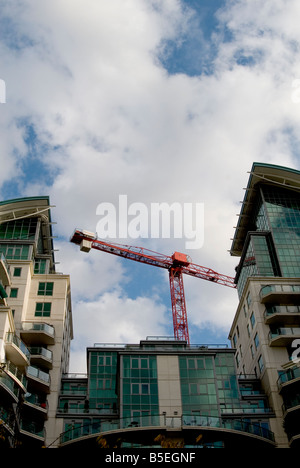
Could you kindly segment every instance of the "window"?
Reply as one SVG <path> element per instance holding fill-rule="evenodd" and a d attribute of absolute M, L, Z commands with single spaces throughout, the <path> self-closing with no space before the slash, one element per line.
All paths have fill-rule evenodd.
<path fill-rule="evenodd" d="M 11 288 L 10 295 L 11 298 L 17 298 L 18 294 L 18 288 Z"/>
<path fill-rule="evenodd" d="M 262 372 L 262 371 L 264 367 L 262 356 L 260 356 L 258 360 L 258 364 L 260 372 Z"/>
<path fill-rule="evenodd" d="M 250 328 L 248 323 L 247 325 L 247 329 L 248 337 L 250 337 Z"/>
<path fill-rule="evenodd" d="M 253 329 L 255 325 L 255 317 L 253 311 L 250 317 L 250 320 L 252 328 Z"/>
<path fill-rule="evenodd" d="M 112 388 L 112 379 L 98 379 L 97 386 L 98 389 L 105 390 L 111 390 Z"/>
<path fill-rule="evenodd" d="M 38 291 L 38 295 L 43 295 L 52 296 L 53 294 L 53 287 L 54 283 L 52 282 L 40 282 L 39 284 Z"/>
<path fill-rule="evenodd" d="M 254 341 L 256 349 L 257 349 L 259 345 L 259 340 L 257 332 L 254 338 Z"/>
<path fill-rule="evenodd" d="M 0 246 L 0 252 L 2 252 L 6 258 L 7 259 L 24 260 L 28 260 L 29 258 L 29 245 L 15 245 L 9 244 L 5 245 L 3 244 L 1 245 Z"/>
<path fill-rule="evenodd" d="M 234 347 L 236 347 L 237 341 L 236 334 L 234 334 L 233 339 L 233 343 Z"/>
<path fill-rule="evenodd" d="M 254 358 L 254 352 L 253 345 L 250 346 L 250 347 L 252 358 Z"/>
<path fill-rule="evenodd" d="M 34 274 L 44 274 L 46 273 L 47 261 L 46 259 L 35 259 L 34 272 Z"/>
<path fill-rule="evenodd" d="M 131 392 L 132 394 L 141 395 L 149 395 L 149 383 L 132 383 L 131 386 Z"/>
<path fill-rule="evenodd" d="M 42 303 L 38 302 L 40 303 L 36 303 L 35 316 L 44 317 L 49 317 L 51 312 L 51 303 L 46 302 Z"/>
<path fill-rule="evenodd" d="M 248 307 L 250 307 L 251 303 L 251 296 L 250 292 L 249 292 L 246 299 L 247 301 Z"/>
<path fill-rule="evenodd" d="M 14 270 L 13 276 L 15 277 L 19 277 L 21 276 L 21 272 L 22 268 L 18 267 L 15 267 Z"/>

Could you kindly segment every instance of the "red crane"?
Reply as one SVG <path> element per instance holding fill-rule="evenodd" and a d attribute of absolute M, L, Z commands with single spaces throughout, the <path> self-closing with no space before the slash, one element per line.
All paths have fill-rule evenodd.
<path fill-rule="evenodd" d="M 162 268 L 167 269 L 169 272 L 174 334 L 175 339 L 189 341 L 189 336 L 187 315 L 183 281 L 183 274 L 184 274 L 225 285 L 230 287 L 235 288 L 234 278 L 221 274 L 217 273 L 211 269 L 191 263 L 190 258 L 185 254 L 176 252 L 171 256 L 160 254 L 146 249 L 142 247 L 137 247 L 106 242 L 97 238 L 93 233 L 83 230 L 76 229 L 70 241 L 80 246 L 80 250 L 87 252 L 92 248 L 132 260 Z"/>

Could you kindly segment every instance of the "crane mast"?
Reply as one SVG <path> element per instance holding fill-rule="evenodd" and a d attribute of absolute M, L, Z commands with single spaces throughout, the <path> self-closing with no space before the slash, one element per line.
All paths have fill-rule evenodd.
<path fill-rule="evenodd" d="M 194 264 L 186 254 L 176 252 L 171 256 L 164 255 L 141 247 L 137 247 L 115 243 L 111 243 L 98 239 L 94 233 L 88 231 L 76 229 L 71 237 L 70 241 L 80 246 L 80 250 L 84 252 L 89 252 L 92 248 L 98 250 L 142 263 L 166 269 L 169 271 L 169 278 L 173 319 L 174 337 L 179 340 L 183 340 L 190 344 L 188 325 L 183 279 L 184 274 L 214 282 L 235 288 L 234 278 L 224 275 L 218 273 L 209 268 Z"/>

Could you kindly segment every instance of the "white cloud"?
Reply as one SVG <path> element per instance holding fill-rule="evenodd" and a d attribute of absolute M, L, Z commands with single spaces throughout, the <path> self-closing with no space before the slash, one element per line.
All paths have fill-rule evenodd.
<path fill-rule="evenodd" d="M 118 203 L 119 194 L 127 194 L 129 203 L 176 202 L 200 202 L 205 204 L 205 241 L 202 250 L 189 252 L 194 262 L 212 268 L 221 273 L 233 275 L 236 262 L 228 253 L 249 170 L 255 160 L 299 168 L 298 145 L 300 104 L 293 101 L 293 81 L 300 77 L 299 53 L 298 0 L 258 1 L 227 1 L 219 14 L 220 33 L 214 33 L 214 52 L 211 65 L 212 74 L 191 77 L 184 74 L 169 75 L 157 58 L 167 52 L 168 41 L 183 41 L 190 24 L 191 12 L 178 0 L 112 0 L 108 1 L 80 0 L 21 1 L 15 2 L 0 2 L 4 20 L 0 45 L 1 65 L 0 73 L 7 86 L 7 102 L 0 107 L 1 137 L 0 141 L 1 183 L 15 178 L 14 183 L 22 188 L 22 194 L 31 195 L 50 193 L 54 220 L 58 222 L 54 230 L 67 240 L 59 243 L 61 250 L 57 256 L 65 273 L 71 273 L 74 313 L 83 308 L 91 319 L 75 328 L 75 342 L 83 331 L 88 338 L 93 321 L 114 340 L 142 340 L 157 320 L 157 331 L 165 331 L 160 318 L 165 306 L 159 298 L 127 297 L 126 288 L 131 277 L 130 265 L 126 271 L 117 258 L 94 252 L 85 257 L 67 241 L 76 227 L 94 231 L 97 223 L 96 207 L 102 202 Z M 190 325 L 196 331 L 208 325 L 224 330 L 229 325 L 237 303 L 235 292 L 217 285 L 214 293 L 205 281 L 187 279 L 186 288 Z M 24 127 L 19 125 L 20 118 L 27 118 L 36 131 L 42 163 L 50 170 L 48 184 L 40 178 L 22 180 L 22 161 L 26 160 L 28 149 L 24 142 Z M 185 240 L 142 240 L 132 242 L 171 255 L 172 250 L 185 250 Z M 115 313 L 117 329 L 101 319 L 106 307 Z M 153 311 L 152 323 L 146 317 L 142 327 L 137 324 L 140 309 L 147 315 L 152 307 Z M 121 320 L 121 308 L 127 313 L 127 321 Z M 86 296 L 83 304 L 81 294 Z"/>

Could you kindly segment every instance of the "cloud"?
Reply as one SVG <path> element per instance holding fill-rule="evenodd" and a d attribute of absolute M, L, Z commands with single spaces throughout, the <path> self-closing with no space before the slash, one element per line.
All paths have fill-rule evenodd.
<path fill-rule="evenodd" d="M 148 294 L 132 287 L 136 273 L 133 265 L 124 266 L 118 258 L 94 252 L 85 256 L 67 241 L 76 227 L 95 231 L 98 220 L 96 209 L 100 202 L 109 202 L 118 205 L 119 195 L 127 194 L 129 203 L 140 202 L 149 207 L 152 202 L 205 203 L 204 247 L 189 252 L 194 263 L 210 267 L 221 273 L 234 276 L 235 259 L 228 254 L 243 193 L 253 161 L 261 161 L 299 168 L 299 105 L 293 97 L 297 89 L 292 85 L 300 76 L 298 15 L 300 6 L 298 0 L 282 1 L 224 1 L 213 21 L 215 29 L 199 38 L 196 16 L 188 2 L 176 0 L 111 0 L 107 2 L 74 0 L 26 1 L 0 2 L 2 14 L 0 39 L 1 77 L 6 82 L 7 102 L 0 107 L 0 159 L 2 163 L 0 186 L 2 197 L 49 194 L 54 207 L 52 217 L 58 224 L 53 229 L 59 237 L 57 258 L 64 273 L 71 273 L 76 349 L 76 341 L 107 339 L 137 340 L 145 338 L 146 330 L 165 333 L 169 323 L 164 321 L 165 298 L 153 294 L 158 282 L 168 291 L 168 276 L 154 273 Z M 203 281 L 186 278 L 185 282 L 190 326 L 195 341 L 208 326 L 223 332 L 230 325 L 237 303 L 235 291 Z M 203 45 L 205 64 L 198 74 L 174 73 L 171 64 L 174 54 L 186 41 L 191 47 Z M 141 244 L 153 250 L 171 255 L 174 250 L 185 250 L 185 239 L 125 239 L 124 243 Z M 110 322 L 103 320 L 105 308 L 116 318 Z M 94 337 L 93 323 L 98 326 L 103 338 Z M 146 320 L 138 326 L 141 310 Z M 88 318 L 84 323 L 80 317 L 83 310 Z M 123 321 L 121 309 L 128 319 Z"/>

